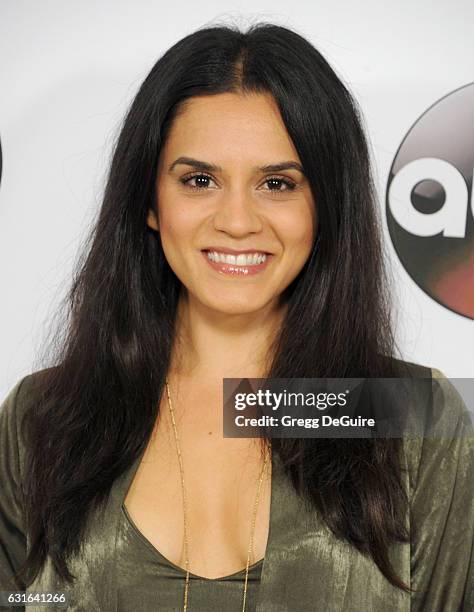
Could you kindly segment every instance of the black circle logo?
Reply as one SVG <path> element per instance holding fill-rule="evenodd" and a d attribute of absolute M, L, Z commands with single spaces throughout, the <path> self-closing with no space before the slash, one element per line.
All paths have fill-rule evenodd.
<path fill-rule="evenodd" d="M 474 319 L 474 208 L 473 185 L 474 155 L 474 83 L 462 87 L 445 96 L 426 110 L 410 129 L 400 145 L 391 167 L 387 184 L 386 201 L 387 224 L 393 244 L 399 258 L 407 272 L 423 291 L 445 307 L 463 316 Z"/>

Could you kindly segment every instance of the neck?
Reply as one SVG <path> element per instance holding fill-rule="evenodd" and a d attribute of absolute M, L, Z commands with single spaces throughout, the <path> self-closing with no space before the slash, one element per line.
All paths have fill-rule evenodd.
<path fill-rule="evenodd" d="M 285 315 L 285 306 L 269 305 L 260 310 L 249 313 L 229 314 L 215 311 L 189 297 L 188 292 L 183 292 L 179 302 L 176 323 L 175 344 L 172 354 L 170 372 L 175 375 L 211 380 L 218 378 L 260 378 L 265 376 L 272 356 L 272 344 Z"/>

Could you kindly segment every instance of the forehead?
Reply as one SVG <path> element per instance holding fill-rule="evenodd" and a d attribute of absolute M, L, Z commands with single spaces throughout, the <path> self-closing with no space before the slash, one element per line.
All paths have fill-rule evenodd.
<path fill-rule="evenodd" d="M 185 148 L 187 154 L 197 154 L 201 151 L 221 154 L 234 152 L 240 155 L 244 152 L 259 152 L 266 157 L 292 154 L 296 156 L 295 148 L 288 134 L 276 103 L 270 94 L 260 93 L 245 94 L 237 93 L 224 93 L 206 96 L 197 96 L 186 100 L 173 122 L 169 132 L 165 146 L 165 153 L 170 155 L 182 154 Z"/>

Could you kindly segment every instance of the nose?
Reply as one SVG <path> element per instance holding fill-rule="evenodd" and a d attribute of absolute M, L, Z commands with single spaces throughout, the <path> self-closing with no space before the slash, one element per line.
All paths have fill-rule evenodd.
<path fill-rule="evenodd" d="M 218 202 L 214 216 L 214 229 L 225 232 L 236 237 L 244 236 L 250 233 L 257 233 L 261 231 L 263 226 L 262 221 L 257 209 L 257 204 L 249 194 L 245 193 L 243 189 L 228 190 Z"/>

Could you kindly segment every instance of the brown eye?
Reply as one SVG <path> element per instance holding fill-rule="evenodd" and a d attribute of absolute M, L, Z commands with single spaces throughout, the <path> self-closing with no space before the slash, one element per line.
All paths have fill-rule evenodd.
<path fill-rule="evenodd" d="M 181 179 L 180 178 L 180 182 L 187 187 L 194 190 L 206 190 L 209 186 L 209 181 L 214 180 L 209 176 L 202 173 L 198 173 L 196 174 L 190 175 Z M 195 181 L 195 184 L 191 184 L 191 181 Z"/>
<path fill-rule="evenodd" d="M 296 187 L 296 183 L 287 179 L 282 178 L 278 177 L 271 177 L 265 181 L 270 187 L 269 191 L 277 194 L 282 193 L 289 191 L 293 191 Z"/>

